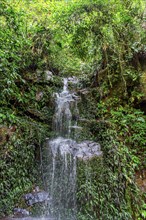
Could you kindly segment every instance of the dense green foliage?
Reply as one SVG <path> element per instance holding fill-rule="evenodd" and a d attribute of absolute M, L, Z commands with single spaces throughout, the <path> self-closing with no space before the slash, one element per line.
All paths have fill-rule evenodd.
<path fill-rule="evenodd" d="M 145 169 L 146 165 L 145 157 L 146 147 L 146 142 L 145 138 L 146 130 L 146 124 L 145 122 L 146 118 L 140 110 L 137 110 L 128 106 L 123 107 L 119 105 L 119 100 L 111 98 L 106 102 L 99 101 L 97 112 L 94 119 L 90 120 L 90 117 L 93 112 L 93 108 L 88 108 L 88 113 L 89 121 L 84 122 L 84 126 L 88 127 L 88 131 L 94 140 L 99 142 L 101 144 L 103 152 L 103 158 L 90 161 L 85 164 L 79 164 L 78 183 L 79 188 L 78 192 L 79 206 L 79 219 L 140 219 L 145 216 L 145 212 L 142 208 L 144 204 L 144 196 L 142 192 L 140 192 L 135 183 L 135 171 L 141 169 Z M 96 162 L 97 166 L 94 166 Z M 93 103 L 93 96 L 92 101 Z"/>
<path fill-rule="evenodd" d="M 144 0 L 138 0 L 91 0 L 52 1 L 46 0 L 34 1 L 24 0 L 0 0 L 0 7 L 0 125 L 0 215 L 8 214 L 19 201 L 23 193 L 30 190 L 35 182 L 36 163 L 39 159 L 37 153 L 44 137 L 51 134 L 51 128 L 53 109 L 52 98 L 53 92 L 60 87 L 59 77 L 75 75 L 80 78 L 80 88 L 88 90 L 87 96 L 83 95 L 80 110 L 81 117 L 86 118 L 84 138 L 88 137 L 101 143 L 104 155 L 102 160 L 95 160 L 85 164 L 80 163 L 78 175 L 78 196 L 79 218 L 83 220 L 96 219 L 113 219 L 118 220 L 141 219 L 145 217 L 144 202 L 144 193 L 138 190 L 135 180 L 135 172 L 146 168 L 146 122 L 146 117 L 139 108 L 141 101 L 146 95 L 141 92 L 141 75 L 145 73 L 145 44 L 146 38 L 145 31 L 142 27 L 144 7 Z M 54 79 L 46 82 L 45 75 L 46 70 L 50 70 L 54 75 Z"/>
<path fill-rule="evenodd" d="M 1 215 L 6 214 L 13 210 L 14 206 L 19 203 L 21 198 L 23 194 L 32 188 L 36 181 L 35 177 L 36 173 L 36 169 L 34 169 L 39 162 L 39 158 L 36 152 L 39 147 L 40 141 L 46 136 L 44 128 L 47 130 L 47 125 L 46 128 L 41 123 L 37 123 L 33 121 L 28 122 L 28 119 L 15 117 L 15 122 L 17 125 L 16 131 L 8 134 L 7 133 L 9 140 L 5 140 L 2 146 L 0 146 L 1 155 L 0 156 L 0 178 L 1 180 L 0 185 L 1 197 L 0 205 Z M 1 130 L 3 129 L 4 133 L 8 132 L 7 127 L 2 126 Z M 9 120 L 8 118 L 5 118 L 5 122 Z"/>

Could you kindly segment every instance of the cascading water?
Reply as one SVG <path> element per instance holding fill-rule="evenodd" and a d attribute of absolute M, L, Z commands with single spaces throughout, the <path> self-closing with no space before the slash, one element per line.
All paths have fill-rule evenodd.
<path fill-rule="evenodd" d="M 65 77 L 64 81 L 64 85 L 63 90 L 61 93 L 56 93 L 56 106 L 54 120 L 54 129 L 58 135 L 64 136 L 66 137 L 70 137 L 71 128 L 72 118 L 72 113 L 71 109 L 72 109 L 77 112 L 78 112 L 77 105 L 77 101 L 78 97 L 73 93 L 69 92 L 68 87 L 68 81 Z"/>
<path fill-rule="evenodd" d="M 42 219 L 47 220 L 77 220 L 76 201 L 76 159 L 85 160 L 92 159 L 92 157 L 98 156 L 102 156 L 102 152 L 99 144 L 93 141 L 85 140 L 79 143 L 76 141 L 76 137 L 80 134 L 81 127 L 79 127 L 77 122 L 79 117 L 79 113 L 77 105 L 79 98 L 76 94 L 69 91 L 68 88 L 68 79 L 64 79 L 63 91 L 59 93 L 56 93 L 55 104 L 55 112 L 53 120 L 53 127 L 56 134 L 55 138 L 50 140 L 47 139 L 43 147 L 43 151 L 41 153 L 41 165 L 43 177 L 44 187 L 45 191 L 37 189 L 35 188 L 36 192 L 26 194 L 24 197 L 28 206 L 34 205 L 37 203 L 41 204 L 36 215 L 40 217 L 34 218 L 32 217 L 24 218 L 24 220 L 38 220 Z M 18 212 L 24 212 L 28 215 L 28 211 L 23 209 L 18 208 L 14 209 Z"/>
<path fill-rule="evenodd" d="M 46 150 L 45 157 L 47 154 L 48 160 L 47 165 L 48 166 L 44 165 L 44 169 L 45 182 L 46 188 L 50 195 L 50 201 L 45 209 L 45 216 L 50 216 L 58 220 L 76 220 L 76 156 L 72 152 L 71 146 L 75 146 L 76 142 L 70 138 L 71 132 L 71 127 L 77 127 L 77 123 L 76 119 L 78 114 L 77 103 L 78 97 L 73 93 L 69 92 L 68 87 L 68 80 L 64 78 L 64 85 L 62 93 L 57 93 L 55 102 L 56 104 L 55 109 L 55 113 L 53 122 L 53 126 L 56 133 L 56 138 L 47 142 L 46 146 Z M 72 108 L 75 113 L 74 120 L 72 114 Z M 44 160 L 47 161 L 47 158 Z"/>

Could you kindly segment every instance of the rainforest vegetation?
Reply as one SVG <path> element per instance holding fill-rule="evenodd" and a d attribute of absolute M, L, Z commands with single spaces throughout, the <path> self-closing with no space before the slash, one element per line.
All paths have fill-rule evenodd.
<path fill-rule="evenodd" d="M 52 137 L 52 117 L 54 112 L 53 93 L 63 87 L 61 77 L 75 76 L 79 78 L 79 92 L 83 98 L 80 104 L 80 117 L 86 118 L 83 135 L 100 143 L 103 153 L 103 160 L 96 159 L 86 164 L 78 164 L 77 196 L 78 214 L 78 220 L 131 220 L 141 220 L 146 218 L 146 88 L 146 29 L 145 0 L 55 0 L 0 0 L 0 7 L 0 216 L 4 217 L 12 214 L 14 206 L 24 206 L 22 196 L 32 190 L 33 186 L 41 184 L 40 155 L 40 149 L 45 137 Z M 85 166 L 92 182 L 85 181 L 86 176 L 84 172 Z M 46 79 L 47 70 L 54 75 L 50 80 Z"/>

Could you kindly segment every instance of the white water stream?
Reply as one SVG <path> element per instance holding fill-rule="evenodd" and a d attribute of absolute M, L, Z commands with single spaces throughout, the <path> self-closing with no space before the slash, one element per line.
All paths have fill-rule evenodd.
<path fill-rule="evenodd" d="M 72 121 L 72 110 L 78 114 L 77 103 L 78 97 L 73 93 L 68 90 L 68 80 L 64 79 L 63 91 L 59 93 L 56 93 L 55 106 L 55 111 L 53 123 L 53 127 L 56 134 L 56 139 L 48 140 L 46 144 L 46 150 L 45 157 L 46 155 L 45 163 L 43 167 L 45 167 L 43 173 L 44 173 L 46 189 L 48 191 L 51 198 L 50 202 L 45 209 L 44 216 L 50 216 L 56 220 L 76 220 L 76 157 L 73 155 L 71 147 L 76 144 L 76 141 L 70 138 L 71 134 L 71 128 L 73 127 L 74 129 L 78 128 L 76 120 Z"/>
<path fill-rule="evenodd" d="M 76 162 L 78 158 L 85 160 L 91 159 L 93 157 L 97 156 L 101 157 L 102 153 L 101 148 L 99 144 L 93 141 L 85 140 L 79 143 L 75 140 L 79 133 L 82 128 L 78 126 L 77 119 L 78 121 L 79 113 L 77 105 L 79 98 L 75 93 L 69 91 L 68 86 L 68 79 L 64 79 L 64 84 L 62 92 L 55 94 L 55 113 L 53 119 L 53 129 L 55 133 L 55 138 L 50 140 L 46 138 L 46 142 L 43 147 L 42 151 L 40 151 L 41 155 L 41 166 L 42 170 L 44 187 L 45 191 L 39 191 L 35 194 L 31 193 L 26 194 L 25 197 L 26 201 L 29 206 L 36 204 L 39 208 L 36 210 L 39 217 L 25 217 L 21 218 L 21 220 L 77 220 L 76 199 Z M 21 209 L 24 213 L 29 211 Z M 19 218 L 15 218 L 15 220 L 20 220 Z M 39 207 L 37 203 L 39 202 L 40 206 Z"/>

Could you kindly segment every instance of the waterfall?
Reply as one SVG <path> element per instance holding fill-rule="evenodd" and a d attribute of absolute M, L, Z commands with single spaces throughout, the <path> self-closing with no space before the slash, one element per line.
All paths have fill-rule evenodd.
<path fill-rule="evenodd" d="M 43 152 L 44 158 L 44 176 L 46 189 L 50 195 L 50 199 L 46 207 L 44 216 L 49 216 L 49 219 L 62 220 L 77 220 L 76 213 L 76 161 L 78 158 L 82 160 L 87 160 L 93 157 L 98 156 L 102 156 L 101 148 L 99 144 L 93 141 L 85 140 L 79 143 L 77 142 L 76 137 L 76 133 L 80 134 L 78 130 L 82 128 L 78 126 L 78 121 L 79 113 L 77 105 L 79 98 L 76 94 L 68 89 L 68 79 L 64 79 L 64 84 L 62 92 L 55 94 L 55 111 L 53 119 L 53 127 L 56 134 L 55 139 L 47 140 L 45 148 L 46 152 Z"/>
<path fill-rule="evenodd" d="M 73 155 L 72 150 L 72 146 L 76 145 L 76 141 L 70 138 L 71 134 L 71 129 L 73 126 L 74 130 L 77 126 L 77 116 L 74 116 L 73 120 L 73 112 L 74 110 L 74 115 L 78 115 L 77 103 L 78 97 L 73 93 L 69 91 L 68 86 L 68 79 L 65 78 L 64 81 L 63 91 L 55 94 L 55 112 L 53 120 L 53 127 L 56 134 L 55 138 L 51 140 L 48 140 L 46 144 L 45 161 L 48 165 L 45 164 L 44 172 L 45 178 L 46 183 L 45 183 L 47 191 L 49 192 L 51 200 L 46 206 L 45 211 L 45 216 L 50 216 L 54 219 L 59 220 L 76 220 L 76 156 Z"/>
<path fill-rule="evenodd" d="M 35 190 L 38 192 L 28 193 L 24 196 L 27 204 L 30 206 L 37 203 L 40 203 L 40 208 L 38 209 L 36 214 L 40 218 L 34 218 L 34 220 L 76 220 L 77 219 L 76 200 L 76 162 L 78 159 L 84 161 L 89 160 L 95 157 L 102 157 L 101 145 L 91 140 L 84 140 L 81 142 L 77 142 L 76 138 L 80 135 L 80 131 L 82 128 L 78 126 L 78 120 L 79 116 L 78 103 L 79 97 L 73 92 L 68 89 L 68 79 L 64 79 L 63 90 L 59 93 L 55 93 L 55 111 L 53 119 L 53 129 L 55 133 L 55 137 L 52 139 L 47 138 L 42 150 L 41 155 L 41 171 L 43 175 L 44 190 Z M 19 207 L 15 209 L 19 212 Z M 26 220 L 30 220 L 33 218 L 28 218 Z"/>
<path fill-rule="evenodd" d="M 58 135 L 70 137 L 71 127 L 72 117 L 72 113 L 71 109 L 78 111 L 77 108 L 77 101 L 78 97 L 73 93 L 71 93 L 68 89 L 68 81 L 65 77 L 64 82 L 63 91 L 60 93 L 56 93 L 56 105 L 54 119 L 54 129 Z"/>

